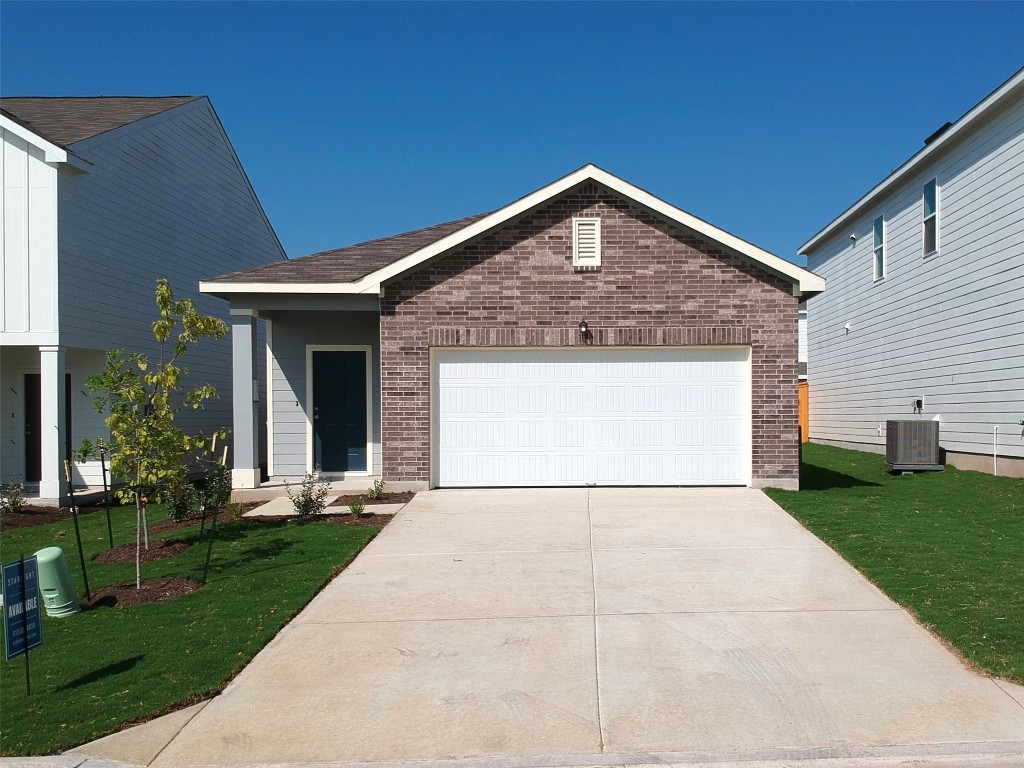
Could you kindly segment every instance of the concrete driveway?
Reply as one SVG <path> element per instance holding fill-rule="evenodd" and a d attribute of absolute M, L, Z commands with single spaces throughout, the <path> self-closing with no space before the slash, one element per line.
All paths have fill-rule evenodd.
<path fill-rule="evenodd" d="M 847 564 L 758 491 L 746 489 L 539 489 L 422 492 L 373 543 L 288 626 L 223 693 L 204 706 L 178 716 L 159 749 L 137 761 L 163 766 L 420 760 L 488 756 L 547 756 L 546 765 L 578 756 L 666 753 L 693 755 L 844 755 L 868 748 L 899 748 L 900 754 L 1014 751 L 1024 744 L 1024 690 L 974 674 Z"/>

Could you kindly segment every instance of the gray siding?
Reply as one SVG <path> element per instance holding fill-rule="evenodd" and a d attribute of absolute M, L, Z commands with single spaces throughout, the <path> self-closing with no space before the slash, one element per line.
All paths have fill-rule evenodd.
<path fill-rule="evenodd" d="M 939 418 L 943 445 L 949 451 L 992 454 L 994 427 L 999 426 L 999 454 L 1024 458 L 1024 430 L 1018 423 L 1024 416 L 1024 96 L 1018 96 L 1007 108 L 946 151 L 913 179 L 892 192 L 848 229 L 809 254 L 809 268 L 828 279 L 828 291 L 808 301 L 809 330 L 810 430 L 815 439 L 884 445 L 884 421 L 892 418 L 919 418 L 912 411 L 911 398 L 924 397 L 924 418 Z M 934 176 L 939 184 L 939 254 L 929 257 L 922 256 L 922 186 Z M 873 282 L 872 220 L 884 214 L 887 232 L 887 276 Z"/>
<path fill-rule="evenodd" d="M 308 471 L 306 345 L 351 345 L 372 347 L 371 402 L 372 467 L 375 474 L 379 474 L 381 465 L 379 321 L 378 312 L 352 311 L 325 312 L 311 311 L 277 311 L 264 314 L 271 322 L 270 366 L 272 386 L 272 473 L 277 476 L 298 476 Z"/>
<path fill-rule="evenodd" d="M 157 278 L 169 278 L 178 298 L 193 298 L 201 311 L 228 319 L 228 304 L 198 292 L 198 281 L 218 274 L 258 266 L 285 258 L 279 244 L 208 100 L 201 99 L 139 122 L 73 145 L 72 150 L 93 164 L 89 174 L 63 177 L 59 187 L 59 301 L 61 345 L 94 349 L 125 348 L 159 354 L 150 330 L 155 315 L 154 290 Z M 183 360 L 194 381 L 213 383 L 221 396 L 202 411 L 183 414 L 181 422 L 187 429 L 211 429 L 231 426 L 230 339 L 203 343 Z"/>

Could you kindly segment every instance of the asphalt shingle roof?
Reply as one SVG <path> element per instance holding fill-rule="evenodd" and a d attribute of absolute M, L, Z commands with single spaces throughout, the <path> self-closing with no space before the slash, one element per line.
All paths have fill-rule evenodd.
<path fill-rule="evenodd" d="M 64 147 L 151 116 L 202 97 L 190 96 L 141 97 L 101 97 L 18 97 L 0 98 L 0 109 L 50 142 Z"/>
<path fill-rule="evenodd" d="M 290 260 L 216 277 L 204 282 L 217 283 L 339 283 L 354 282 L 462 229 L 487 216 L 489 212 L 435 225 L 390 237 L 373 240 L 337 249 L 325 251 Z"/>

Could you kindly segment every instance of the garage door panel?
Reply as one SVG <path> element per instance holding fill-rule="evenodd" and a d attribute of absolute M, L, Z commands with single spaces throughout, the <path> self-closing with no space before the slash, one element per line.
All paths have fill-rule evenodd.
<path fill-rule="evenodd" d="M 592 350 L 437 350 L 435 360 L 438 436 L 437 478 L 440 486 L 630 484 L 696 485 L 709 484 L 746 484 L 749 471 L 749 439 L 750 419 L 748 351 L 741 349 L 646 349 Z"/>

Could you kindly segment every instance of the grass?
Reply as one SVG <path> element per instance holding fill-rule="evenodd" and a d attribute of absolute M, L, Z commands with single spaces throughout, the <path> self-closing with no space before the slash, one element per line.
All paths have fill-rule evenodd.
<path fill-rule="evenodd" d="M 220 690 L 343 565 L 347 564 L 380 529 L 373 527 L 349 527 L 320 522 L 274 526 L 237 522 L 218 525 L 209 581 L 198 591 L 170 602 L 126 607 L 98 607 L 68 618 L 43 617 L 43 646 L 31 653 L 32 695 L 26 697 L 23 658 L 0 664 L 0 703 L 3 713 L 0 734 L 0 753 L 7 755 L 44 754 L 65 750 L 140 721 L 207 697 Z M 63 547 L 81 597 L 82 582 L 71 521 L 3 532 L 0 542 L 5 562 L 54 544 Z M 175 558 L 143 564 L 143 578 L 175 575 L 200 580 L 206 547 L 198 542 L 198 526 L 158 534 L 193 542 L 193 546 Z M 81 516 L 83 544 L 88 558 L 107 549 L 106 519 L 103 512 Z M 134 563 L 101 565 L 90 561 L 88 571 L 91 589 L 134 580 Z M 115 510 L 115 545 L 134 541 L 134 507 Z M 150 507 L 151 521 L 166 519 L 160 507 Z"/>
<path fill-rule="evenodd" d="M 886 472 L 880 455 L 808 443 L 803 456 L 802 491 L 769 490 L 770 496 L 939 636 L 957 649 L 968 662 L 989 674 L 1024 683 L 1024 480 L 998 477 L 956 469 L 896 477 Z"/>

